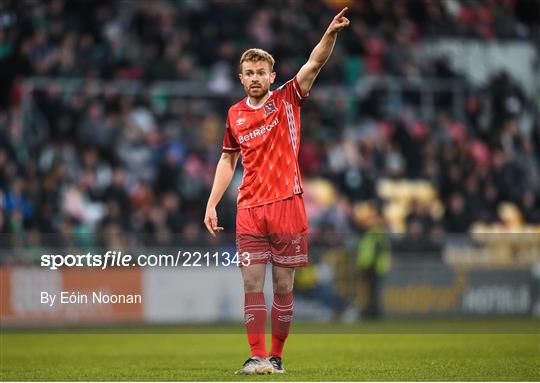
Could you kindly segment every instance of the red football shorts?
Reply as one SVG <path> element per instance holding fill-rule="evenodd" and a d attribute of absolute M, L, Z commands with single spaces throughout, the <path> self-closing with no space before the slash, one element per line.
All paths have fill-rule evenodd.
<path fill-rule="evenodd" d="M 301 267 L 307 265 L 308 261 L 307 250 L 307 233 L 308 229 L 305 208 L 302 195 L 293 195 L 295 196 L 258 207 L 238 209 L 236 225 L 238 251 L 240 255 L 239 259 L 245 259 L 245 255 L 249 253 L 249 264 L 265 264 L 269 262 L 276 266 L 285 267 Z"/>

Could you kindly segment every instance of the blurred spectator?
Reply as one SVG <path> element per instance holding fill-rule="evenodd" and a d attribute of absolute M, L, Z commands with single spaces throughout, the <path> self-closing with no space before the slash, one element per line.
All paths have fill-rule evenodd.
<path fill-rule="evenodd" d="M 376 319 L 381 316 L 381 296 L 383 277 L 390 271 L 391 261 L 391 250 L 390 239 L 386 232 L 386 230 L 381 212 L 373 209 L 371 216 L 363 222 L 364 233 L 362 234 L 358 244 L 356 264 L 361 275 L 361 279 L 364 289 L 366 300 L 362 302 L 363 314 L 366 318 Z"/>

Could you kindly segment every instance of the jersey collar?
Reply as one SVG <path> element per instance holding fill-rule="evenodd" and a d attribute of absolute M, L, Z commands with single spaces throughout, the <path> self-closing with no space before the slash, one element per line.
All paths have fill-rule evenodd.
<path fill-rule="evenodd" d="M 255 109 L 260 109 L 266 102 L 267 101 L 269 100 L 273 93 L 272 91 L 269 91 L 269 94 L 265 101 L 260 104 L 262 105 L 256 106 L 258 107 L 252 105 L 250 101 L 250 97 L 248 96 L 247 95 L 246 102 L 247 106 L 252 109 L 257 110 Z"/>

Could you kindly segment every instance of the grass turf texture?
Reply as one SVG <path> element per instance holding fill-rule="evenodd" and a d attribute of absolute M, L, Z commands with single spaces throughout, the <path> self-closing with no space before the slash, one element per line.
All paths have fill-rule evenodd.
<path fill-rule="evenodd" d="M 287 374 L 242 377 L 232 374 L 248 356 L 247 341 L 239 326 L 222 326 L 218 329 L 228 334 L 203 333 L 208 327 L 201 326 L 157 327 L 134 327 L 123 333 L 101 329 L 96 333 L 66 332 L 2 332 L 0 339 L 0 380 L 111 381 L 213 380 L 268 381 L 321 381 L 396 380 L 533 381 L 540 381 L 540 340 L 538 321 L 531 320 L 491 321 L 469 321 L 393 321 L 353 325 L 296 325 L 287 343 L 284 358 Z"/>

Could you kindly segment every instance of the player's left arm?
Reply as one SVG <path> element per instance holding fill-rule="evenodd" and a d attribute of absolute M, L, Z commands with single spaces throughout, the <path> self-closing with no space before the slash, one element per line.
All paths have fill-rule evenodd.
<path fill-rule="evenodd" d="M 320 41 L 313 50 L 308 60 L 299 71 L 296 77 L 301 90 L 302 95 L 308 94 L 318 74 L 329 58 L 333 50 L 337 36 L 337 35 L 341 30 L 349 25 L 350 21 L 344 16 L 348 8 L 344 7 L 333 19 Z"/>

